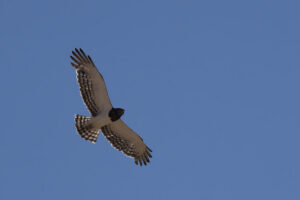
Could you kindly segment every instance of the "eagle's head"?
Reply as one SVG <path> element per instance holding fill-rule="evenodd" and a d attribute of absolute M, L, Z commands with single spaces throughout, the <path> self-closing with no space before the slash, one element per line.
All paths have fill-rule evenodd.
<path fill-rule="evenodd" d="M 109 117 L 111 118 L 111 121 L 115 121 L 119 119 L 120 119 L 120 117 L 124 114 L 125 110 L 121 108 L 112 108 L 109 113 Z"/>

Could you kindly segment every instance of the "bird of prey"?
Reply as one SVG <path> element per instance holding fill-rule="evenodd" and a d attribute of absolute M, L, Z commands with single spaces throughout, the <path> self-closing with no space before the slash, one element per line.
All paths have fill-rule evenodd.
<path fill-rule="evenodd" d="M 92 59 L 84 53 L 82 49 L 72 51 L 73 56 L 70 56 L 73 61 L 71 64 L 76 70 L 77 74 L 77 80 L 79 85 L 82 98 L 85 104 L 92 116 L 90 117 L 84 116 L 77 114 L 75 116 L 75 126 L 80 136 L 86 140 L 96 143 L 100 130 L 113 147 L 122 152 L 126 155 L 133 158 L 136 164 L 145 165 L 150 162 L 151 154 L 152 150 L 144 143 L 142 138 L 125 124 L 120 118 L 124 113 L 124 109 L 120 108 L 114 108 L 110 101 L 103 77 L 97 69 Z"/>

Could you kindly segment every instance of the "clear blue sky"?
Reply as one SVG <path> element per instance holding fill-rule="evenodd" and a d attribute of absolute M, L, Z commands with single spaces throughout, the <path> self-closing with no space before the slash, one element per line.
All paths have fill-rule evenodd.
<path fill-rule="evenodd" d="M 80 1 L 22 1 L 0 0 L 1 105 L 0 176 L 0 199 L 6 200 L 101 199 L 161 200 L 170 199 L 237 200 L 300 199 L 300 163 L 299 159 L 300 145 L 300 94 L 300 26 L 299 1 L 231 1 L 100 1 L 96 0 Z M 105 78 L 113 105 L 127 109 L 123 119 L 136 131 L 153 150 L 153 158 L 147 167 L 136 166 L 132 160 L 111 147 L 101 134 L 96 145 L 82 140 L 74 128 L 74 113 L 89 115 L 80 97 L 74 69 L 69 64 L 71 51 L 75 48 L 83 48 L 93 59 Z"/>

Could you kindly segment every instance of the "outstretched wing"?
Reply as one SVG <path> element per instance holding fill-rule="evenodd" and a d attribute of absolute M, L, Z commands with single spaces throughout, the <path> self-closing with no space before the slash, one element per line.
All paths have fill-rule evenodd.
<path fill-rule="evenodd" d="M 105 126 L 101 128 L 103 134 L 106 138 L 112 145 L 114 147 L 118 150 L 121 151 L 128 156 L 133 157 L 135 161 L 136 164 L 140 163 L 141 167 L 143 162 L 145 166 L 149 161 L 150 163 L 149 156 L 151 159 L 152 155 L 151 155 L 152 150 L 148 147 L 146 145 L 143 141 L 141 137 L 131 129 L 120 119 L 110 124 Z"/>
<path fill-rule="evenodd" d="M 70 56 L 74 63 L 71 62 L 71 65 L 76 69 L 77 73 L 77 80 L 79 84 L 80 88 L 81 95 L 85 104 L 92 115 L 92 116 L 96 116 L 98 114 L 102 111 L 106 110 L 110 110 L 112 107 L 108 94 L 104 80 L 102 76 L 97 69 L 90 57 L 86 55 L 82 49 L 76 49 L 71 53 L 75 56 Z"/>

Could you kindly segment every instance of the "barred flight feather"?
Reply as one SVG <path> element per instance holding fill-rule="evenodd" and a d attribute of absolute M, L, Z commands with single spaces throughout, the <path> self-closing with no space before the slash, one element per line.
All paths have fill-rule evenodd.
<path fill-rule="evenodd" d="M 145 151 L 142 155 L 140 155 L 138 154 L 134 145 L 129 143 L 126 139 L 119 136 L 120 134 L 115 133 L 111 128 L 109 124 L 101 128 L 103 134 L 113 147 L 120 151 L 121 151 L 126 155 L 135 159 L 135 163 L 138 164 L 138 163 L 142 166 L 143 162 L 145 165 L 150 162 L 149 157 L 151 158 L 152 156 L 150 152 L 152 152 L 152 151 L 148 146 Z"/>
<path fill-rule="evenodd" d="M 78 71 L 77 69 L 77 79 L 79 84 L 82 97 L 85 103 L 85 104 L 92 115 L 92 116 L 96 116 L 98 112 L 98 109 L 96 104 L 94 100 L 95 99 L 94 96 L 92 83 L 90 79 L 86 73 L 85 72 L 85 71 L 79 69 Z"/>

